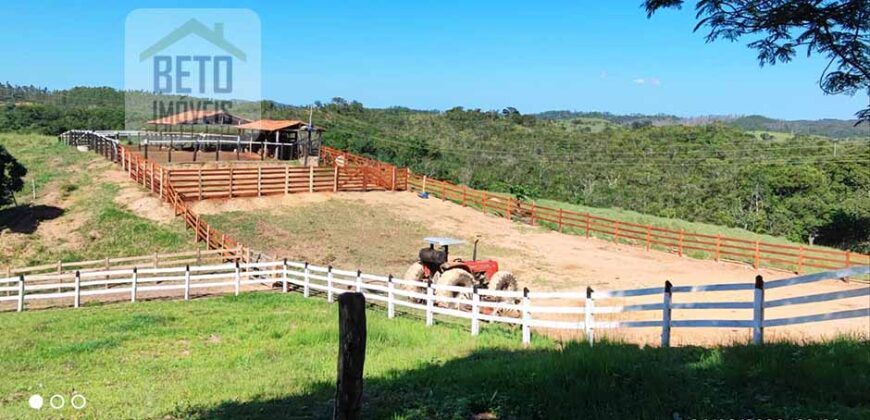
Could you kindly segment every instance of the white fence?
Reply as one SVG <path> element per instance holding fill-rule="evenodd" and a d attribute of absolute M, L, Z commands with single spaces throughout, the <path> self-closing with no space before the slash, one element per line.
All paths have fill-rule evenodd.
<path fill-rule="evenodd" d="M 769 300 L 765 300 L 765 290 L 806 284 L 827 280 L 870 274 L 870 266 L 861 266 L 766 282 L 759 275 L 754 283 L 718 284 L 690 286 L 674 286 L 667 282 L 661 287 L 613 291 L 559 292 L 503 291 L 434 284 L 337 269 L 284 260 L 246 263 L 109 270 L 0 278 L 0 291 L 15 293 L 0 298 L 0 302 L 15 301 L 19 312 L 24 310 L 26 301 L 50 299 L 72 299 L 73 307 L 80 307 L 84 297 L 104 295 L 126 295 L 134 303 L 142 292 L 181 291 L 187 301 L 192 290 L 222 288 L 232 288 L 237 296 L 243 286 L 278 283 L 286 294 L 291 285 L 300 288 L 306 298 L 319 291 L 331 303 L 336 295 L 350 290 L 364 293 L 367 300 L 385 304 L 389 318 L 395 317 L 397 307 L 415 309 L 425 313 L 426 326 L 432 326 L 435 314 L 470 320 L 471 335 L 478 335 L 481 321 L 521 325 L 523 343 L 529 343 L 532 328 L 584 331 L 589 342 L 593 342 L 595 329 L 656 328 L 661 329 L 661 346 L 670 346 L 671 328 L 751 328 L 753 344 L 763 343 L 764 328 L 848 318 L 870 317 L 870 303 L 864 308 L 785 318 L 765 319 L 765 309 L 870 296 L 870 285 L 849 290 Z M 672 320 L 672 310 L 741 309 L 752 310 L 752 320 Z M 728 291 L 754 291 L 754 300 L 745 302 L 717 302 L 673 303 L 671 295 Z M 630 298 L 660 294 L 662 303 L 647 303 L 619 306 L 597 306 L 596 301 L 618 298 Z M 596 320 L 596 315 L 640 312 L 657 311 L 661 316 L 654 320 Z M 582 321 L 546 320 L 547 316 L 582 316 Z M 564 300 L 581 301 L 584 305 L 564 306 Z"/>

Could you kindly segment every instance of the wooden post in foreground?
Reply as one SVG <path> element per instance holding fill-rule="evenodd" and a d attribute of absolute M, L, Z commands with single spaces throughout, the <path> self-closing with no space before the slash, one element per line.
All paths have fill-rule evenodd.
<path fill-rule="evenodd" d="M 365 359 L 366 333 L 365 299 L 362 293 L 345 292 L 338 297 L 339 309 L 339 349 L 337 371 L 337 385 L 333 419 L 361 419 L 361 413 L 364 363 Z"/>

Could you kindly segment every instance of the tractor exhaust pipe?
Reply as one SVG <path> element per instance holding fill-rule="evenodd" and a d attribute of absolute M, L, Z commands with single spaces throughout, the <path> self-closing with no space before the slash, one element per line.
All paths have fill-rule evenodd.
<path fill-rule="evenodd" d="M 473 253 L 472 261 L 477 261 L 477 251 L 479 239 L 478 237 L 474 242 Z"/>

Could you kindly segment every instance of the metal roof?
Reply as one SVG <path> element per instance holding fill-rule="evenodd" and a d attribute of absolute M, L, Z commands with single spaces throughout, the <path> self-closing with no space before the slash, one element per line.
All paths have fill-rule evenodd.
<path fill-rule="evenodd" d="M 460 244 L 464 244 L 465 242 L 464 240 L 460 239 L 445 237 L 427 237 L 422 240 L 428 243 L 437 245 L 438 246 L 447 246 Z"/>
<path fill-rule="evenodd" d="M 187 111 L 146 122 L 147 124 L 168 125 L 193 124 L 200 120 L 206 119 L 220 115 L 225 115 L 234 120 L 237 120 L 244 123 L 249 122 L 249 120 L 228 113 L 222 110 L 193 110 L 191 111 Z"/>

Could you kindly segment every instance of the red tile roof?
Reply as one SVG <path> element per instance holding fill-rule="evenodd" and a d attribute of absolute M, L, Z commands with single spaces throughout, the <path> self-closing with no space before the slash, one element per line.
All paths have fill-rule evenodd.
<path fill-rule="evenodd" d="M 235 128 L 252 130 L 271 131 L 275 131 L 292 127 L 301 127 L 307 124 L 303 121 L 297 120 L 270 120 L 264 119 L 237 126 Z"/>

